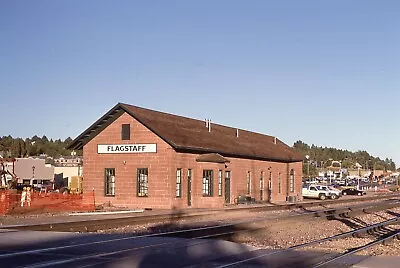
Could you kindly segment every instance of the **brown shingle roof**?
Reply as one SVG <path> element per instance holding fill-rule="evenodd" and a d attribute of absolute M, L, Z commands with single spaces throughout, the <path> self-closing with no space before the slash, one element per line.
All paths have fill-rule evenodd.
<path fill-rule="evenodd" d="M 126 104 L 119 103 L 115 106 L 106 114 L 75 139 L 69 146 L 70 149 L 78 149 L 82 147 L 108 125 L 121 115 L 125 111 L 173 147 L 176 151 L 198 153 L 218 153 L 226 157 L 238 157 L 254 159 L 267 160 L 286 162 L 293 162 L 302 161 L 303 157 L 298 153 L 278 139 L 274 137 L 239 129 L 239 137 L 236 136 L 238 129 L 212 123 L 210 132 L 203 121 L 151 110 Z"/>
<path fill-rule="evenodd" d="M 196 158 L 196 161 L 199 162 L 204 162 L 221 163 L 229 163 L 230 161 L 219 154 L 217 153 L 206 153 L 208 154 L 203 154 Z"/>

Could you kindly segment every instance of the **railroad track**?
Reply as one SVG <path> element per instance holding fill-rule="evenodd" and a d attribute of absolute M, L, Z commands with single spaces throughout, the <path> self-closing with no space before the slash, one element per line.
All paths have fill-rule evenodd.
<path fill-rule="evenodd" d="M 309 201 L 311 199 L 306 199 L 309 200 L 299 203 L 288 204 L 269 206 L 257 206 L 242 208 L 244 207 L 234 207 L 225 209 L 228 211 L 239 211 L 245 209 L 251 211 L 272 211 L 285 210 L 301 208 L 306 208 L 318 206 L 325 206 L 333 204 L 354 203 L 367 201 L 380 200 L 394 198 L 400 198 L 400 194 L 395 193 L 393 194 L 384 194 L 376 196 L 360 197 L 361 198 L 345 199 L 328 200 L 320 201 L 322 200 L 314 201 Z"/>
<path fill-rule="evenodd" d="M 336 262 L 344 258 L 361 251 L 397 238 L 398 240 L 400 237 L 400 230 L 395 230 L 388 228 L 388 226 L 400 224 L 400 217 L 395 217 L 376 224 L 369 225 L 364 227 L 340 234 L 331 236 L 306 243 L 293 246 L 288 248 L 262 254 L 253 254 L 256 252 L 248 252 L 235 256 L 230 256 L 229 259 L 236 258 L 236 260 L 226 263 L 228 258 L 226 257 L 191 266 L 192 267 L 215 267 L 222 268 L 247 266 L 255 265 L 251 262 L 257 261 L 257 265 L 261 263 L 270 267 L 278 268 L 289 267 L 310 267 L 314 268 L 327 267 L 343 267 L 343 263 L 338 264 Z M 303 253 L 293 254 L 293 251 L 296 251 L 304 249 L 308 247 L 349 237 L 364 237 L 366 234 L 378 237 L 374 241 L 358 247 L 348 249 L 344 252 L 339 254 L 327 254 L 315 257 Z M 286 257 L 288 255 L 296 256 L 295 260 Z"/>
<path fill-rule="evenodd" d="M 129 216 L 114 218 L 73 221 L 33 224 L 26 224 L 2 226 L 0 229 L 14 229 L 23 230 L 46 231 L 73 232 L 91 232 L 95 231 L 115 228 L 128 225 L 133 226 L 145 224 L 155 224 L 161 222 L 176 222 L 183 219 L 198 219 L 212 216 L 216 216 L 222 212 L 232 213 L 245 211 L 254 212 L 258 212 L 281 211 L 295 209 L 305 209 L 312 207 L 333 205 L 331 204 L 352 203 L 373 200 L 380 200 L 400 197 L 400 195 L 385 195 L 372 197 L 353 199 L 310 202 L 295 204 L 268 206 L 238 207 L 221 210 L 211 210 L 200 212 L 178 212 L 169 214 L 138 216 Z M 361 212 L 353 209 L 358 206 L 352 206 L 339 209 L 335 208 L 312 212 L 299 215 L 284 217 L 280 219 L 290 219 L 294 217 L 319 217 L 334 216 L 339 214 L 339 212 L 344 213 L 348 216 L 351 216 Z M 371 205 L 365 205 L 366 209 L 363 213 L 372 213 L 374 209 Z M 393 208 L 389 204 L 386 209 Z M 394 203 L 394 208 L 398 205 Z"/>
<path fill-rule="evenodd" d="M 88 267 L 100 265 L 100 266 L 117 259 L 132 258 L 143 255 L 145 251 L 155 252 L 164 250 L 181 251 L 187 252 L 194 248 L 205 245 L 209 242 L 208 238 L 233 238 L 235 235 L 242 234 L 256 233 L 266 227 L 265 226 L 266 219 L 255 219 L 257 220 L 239 222 L 231 224 L 203 227 L 144 235 L 122 237 L 111 239 L 106 239 L 88 242 L 76 243 L 58 246 L 38 248 L 29 248 L 9 249 L 8 252 L 0 254 L 0 263 L 4 263 L 10 258 L 16 261 L 22 261 L 26 256 L 29 260 L 28 265 L 15 265 L 19 267 L 46 267 L 59 266 L 64 267 L 79 266 L 83 262 L 89 262 Z M 400 223 L 398 218 L 394 218 L 387 221 L 372 225 L 349 232 L 299 245 L 286 249 L 262 255 L 258 254 L 257 258 L 265 258 L 304 248 L 321 243 L 359 234 L 381 231 L 387 226 Z M 255 260 L 254 253 L 246 251 L 237 256 L 224 256 L 230 260 L 220 260 L 216 257 L 210 258 L 203 258 L 206 262 L 202 263 L 200 267 L 215 267 L 215 264 L 222 264 L 221 267 L 237 266 Z M 320 215 L 340 217 L 343 212 L 339 211 L 336 213 L 324 213 L 320 212 L 309 212 Z M 385 209 L 390 207 L 399 206 L 399 202 L 391 202 L 382 204 L 381 209 Z M 91 250 L 97 246 L 99 249 L 88 254 L 81 254 L 82 250 Z M 48 256 L 55 259 L 43 261 L 35 261 L 41 259 L 37 256 Z M 367 209 L 366 207 L 358 206 L 358 209 L 352 208 L 352 213 L 357 210 L 361 213 Z M 197 266 L 193 263 L 181 261 L 182 266 Z M 324 265 L 328 264 L 320 261 L 314 265 Z M 129 257 L 120 257 L 124 254 L 129 254 Z M 387 234 L 386 238 L 397 234 Z M 240 260 L 231 261 L 237 257 Z M 178 238 L 189 238 L 183 240 Z M 252 257 L 245 258 L 251 254 Z M 186 241 L 193 241 L 189 243 Z"/>
<path fill-rule="evenodd" d="M 400 230 L 395 231 L 385 232 L 385 234 L 374 240 L 374 241 L 362 246 L 352 249 L 349 250 L 337 256 L 325 261 L 320 262 L 313 266 L 313 268 L 326 267 L 327 267 L 327 265 L 333 264 L 337 261 L 342 259 L 346 257 L 361 251 L 364 250 L 368 249 L 376 245 L 380 244 L 384 244 L 388 241 L 396 239 L 400 239 Z"/>

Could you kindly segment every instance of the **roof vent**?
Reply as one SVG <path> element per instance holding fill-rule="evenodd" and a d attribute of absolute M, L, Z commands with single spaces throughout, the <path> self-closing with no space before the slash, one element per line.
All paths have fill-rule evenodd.
<path fill-rule="evenodd" d="M 207 129 L 208 127 L 208 121 L 209 120 L 205 119 L 205 125 Z"/>
<path fill-rule="evenodd" d="M 208 131 L 211 132 L 211 119 L 209 119 L 208 122 Z"/>
<path fill-rule="evenodd" d="M 277 144 L 277 139 L 278 138 L 274 137 L 274 144 Z"/>
<path fill-rule="evenodd" d="M 239 129 L 236 129 L 236 137 L 239 137 Z"/>

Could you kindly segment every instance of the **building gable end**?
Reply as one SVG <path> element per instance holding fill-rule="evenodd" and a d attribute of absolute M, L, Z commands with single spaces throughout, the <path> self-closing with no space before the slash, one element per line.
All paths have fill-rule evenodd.
<path fill-rule="evenodd" d="M 67 149 L 82 149 L 84 145 L 85 145 L 89 142 L 99 134 L 107 127 L 110 125 L 122 115 L 125 113 L 132 117 L 168 144 L 173 148 L 177 148 L 174 144 L 155 131 L 150 127 L 144 123 L 138 118 L 130 111 L 126 109 L 119 103 L 94 123 L 90 127 L 80 134 L 77 138 L 72 141 L 70 145 L 68 145 Z"/>

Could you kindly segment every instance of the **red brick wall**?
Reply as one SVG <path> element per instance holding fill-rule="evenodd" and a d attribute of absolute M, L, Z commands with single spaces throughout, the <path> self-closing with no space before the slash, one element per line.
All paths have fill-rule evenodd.
<path fill-rule="evenodd" d="M 127 114 L 124 114 L 84 146 L 83 153 L 84 190 L 95 192 L 96 204 L 101 204 L 109 202 L 114 205 L 142 208 L 185 208 L 188 204 L 188 184 L 187 177 L 188 169 L 192 169 L 192 208 L 220 207 L 224 205 L 224 193 L 225 189 L 224 180 L 226 170 L 231 171 L 231 180 L 230 203 L 239 195 L 246 195 L 246 174 L 250 170 L 251 178 L 251 196 L 260 201 L 260 178 L 262 170 L 264 181 L 263 200 L 268 200 L 268 188 L 269 172 L 272 172 L 272 185 L 271 202 L 278 202 L 285 201 L 288 195 L 301 196 L 301 162 L 289 164 L 233 158 L 228 158 L 231 162 L 226 164 L 206 163 L 196 162 L 197 154 L 176 153 L 168 144 L 145 127 L 136 120 Z M 97 154 L 97 144 L 132 144 L 135 143 L 157 143 L 157 153 L 117 154 Z M 148 197 L 136 197 L 136 176 L 137 168 L 148 168 L 149 174 L 149 191 Z M 116 176 L 115 197 L 104 196 L 104 168 L 115 168 Z M 204 168 L 213 170 L 213 197 L 204 197 L 202 193 L 202 177 Z M 131 141 L 121 141 L 121 124 L 131 124 Z M 182 168 L 182 197 L 176 197 L 176 172 L 178 168 Z M 288 184 L 289 178 L 288 172 L 292 167 L 295 171 L 295 189 L 294 193 L 288 193 L 289 188 Z M 218 176 L 219 170 L 223 170 L 223 195 L 218 197 Z M 278 192 L 278 176 L 279 172 L 281 177 L 281 193 Z"/>
<path fill-rule="evenodd" d="M 110 202 L 114 205 L 143 208 L 145 207 L 160 208 L 164 207 L 168 208 L 172 206 L 171 193 L 171 178 L 170 161 L 173 150 L 169 145 L 129 115 L 125 113 L 83 147 L 83 163 L 84 189 L 90 191 L 94 188 L 95 192 L 96 204 L 101 204 Z M 97 154 L 97 144 L 132 144 L 135 143 L 157 143 L 157 153 L 117 154 Z M 149 174 L 149 197 L 136 197 L 136 178 L 137 168 L 148 168 Z M 115 197 L 104 196 L 104 168 L 115 168 L 116 177 L 115 190 Z M 121 124 L 131 124 L 131 141 L 121 141 Z"/>
<path fill-rule="evenodd" d="M 185 207 L 187 203 L 187 169 L 192 169 L 193 176 L 192 179 L 192 207 L 223 207 L 224 201 L 225 184 L 224 186 L 225 171 L 231 171 L 230 190 L 230 203 L 234 203 L 234 199 L 241 195 L 247 195 L 247 172 L 250 171 L 251 185 L 251 191 L 250 196 L 255 198 L 259 202 L 261 199 L 260 184 L 261 170 L 263 173 L 263 201 L 282 202 L 286 201 L 287 196 L 296 196 L 297 200 L 301 199 L 301 193 L 302 179 L 301 177 L 302 163 L 300 162 L 290 164 L 234 158 L 227 158 L 231 161 L 225 165 L 214 163 L 200 163 L 195 160 L 198 156 L 193 154 L 174 153 L 173 169 L 183 168 L 183 194 L 182 198 L 176 199 L 175 207 Z M 213 197 L 203 197 L 202 190 L 202 177 L 204 168 L 213 170 L 213 185 L 214 193 Z M 289 192 L 289 175 L 290 169 L 294 169 L 295 173 L 295 183 L 294 192 Z M 222 180 L 223 184 L 222 191 L 222 196 L 218 196 L 218 176 L 219 170 L 223 170 Z M 271 172 L 272 182 L 271 200 L 268 198 L 269 192 L 269 172 Z M 279 193 L 279 184 L 278 175 L 280 173 L 281 185 Z"/>

